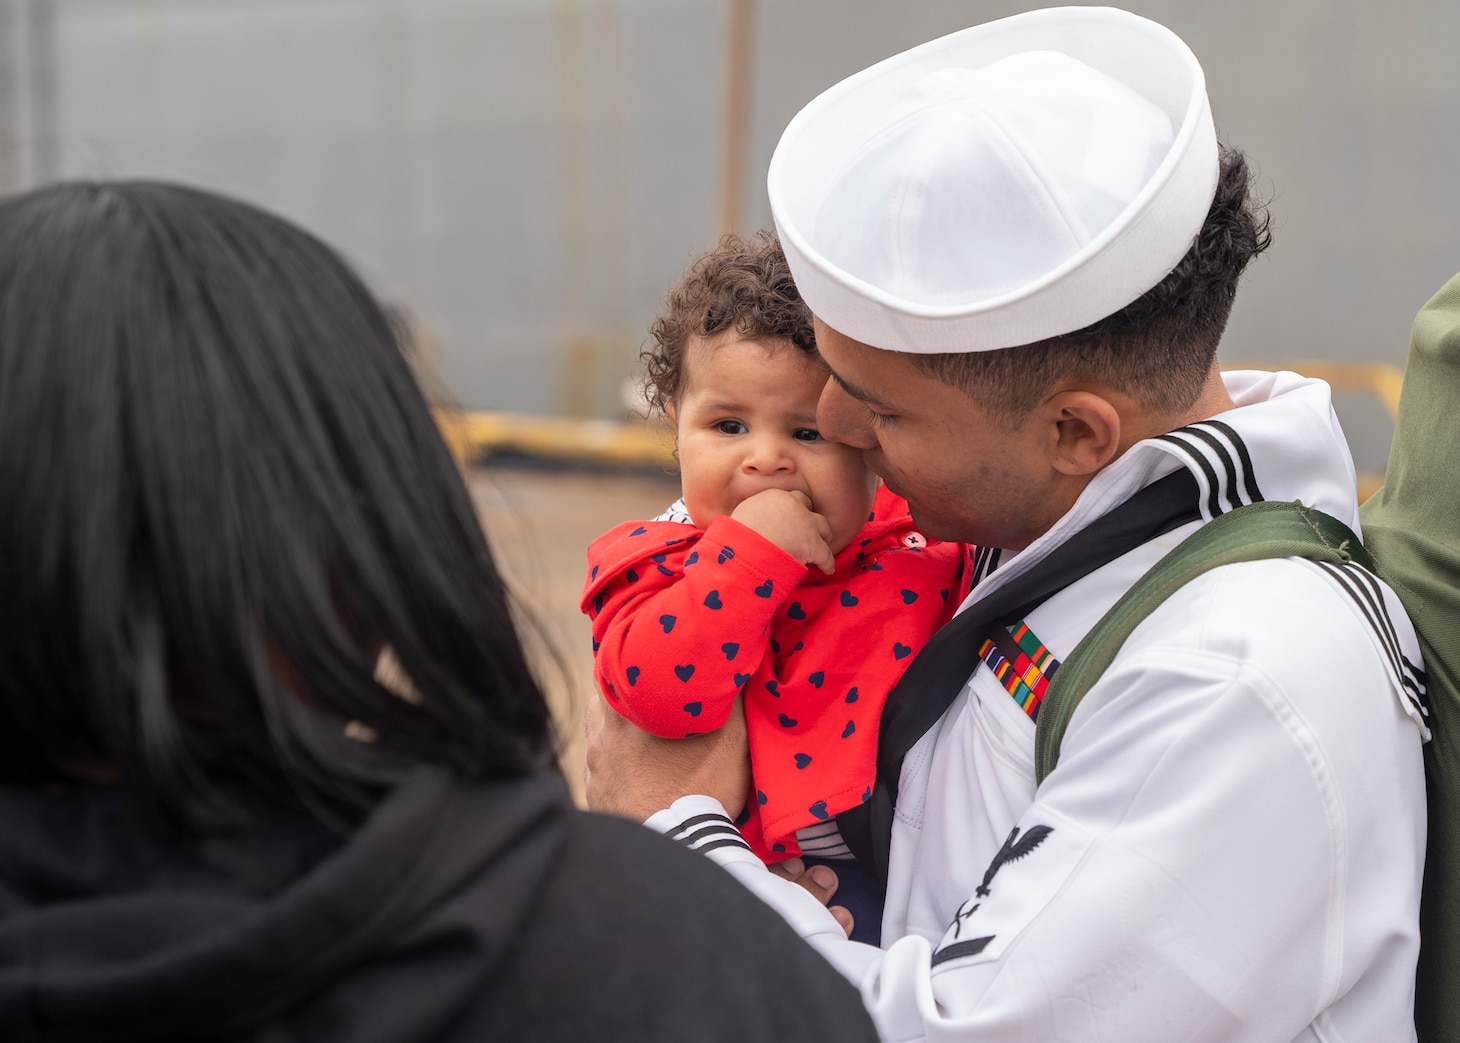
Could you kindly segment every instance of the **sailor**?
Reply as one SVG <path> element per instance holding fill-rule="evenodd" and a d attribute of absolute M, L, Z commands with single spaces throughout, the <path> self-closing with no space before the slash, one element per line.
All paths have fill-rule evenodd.
<path fill-rule="evenodd" d="M 735 843 L 745 769 L 732 732 L 707 741 L 696 760 L 669 759 L 604 713 L 591 720 L 590 800 L 687 841 L 743 880 L 857 984 L 887 1040 L 1410 1040 L 1425 820 L 1421 659 L 1413 631 L 1393 593 L 1360 568 L 1284 558 L 1223 566 L 1182 588 L 1134 632 L 1069 721 L 1056 767 L 1036 786 L 1034 735 L 1045 685 L 1084 634 L 1147 569 L 1196 528 L 1249 501 L 1300 500 L 1358 529 L 1353 465 L 1324 383 L 1289 373 L 1219 373 L 1215 356 L 1242 270 L 1269 240 L 1243 155 L 1218 145 L 1198 60 L 1163 26 L 1112 8 L 1034 11 L 956 33 L 885 60 L 828 89 L 792 119 L 772 159 L 768 189 L 777 228 L 831 373 L 817 414 L 821 435 L 858 447 L 929 537 L 980 545 L 978 582 L 943 641 L 935 637 L 889 701 L 882 739 L 913 720 L 915 739 L 886 788 L 892 808 L 881 950 L 848 941 L 828 910 Z M 973 634 L 955 629 L 995 598 L 1016 612 Z M 1115 528 L 1134 541 L 1102 554 L 1093 536 Z"/>

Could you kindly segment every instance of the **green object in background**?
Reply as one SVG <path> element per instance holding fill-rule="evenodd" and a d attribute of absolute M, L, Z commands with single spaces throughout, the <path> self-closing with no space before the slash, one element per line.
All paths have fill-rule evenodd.
<path fill-rule="evenodd" d="M 1460 466 L 1456 419 L 1460 411 L 1460 277 L 1454 277 L 1421 309 L 1414 323 L 1404 385 L 1384 485 L 1360 510 L 1367 545 L 1379 563 L 1379 573 L 1400 597 L 1418 633 L 1426 668 L 1432 739 L 1425 749 L 1429 830 L 1421 918 L 1421 948 L 1416 997 L 1416 1025 L 1423 1043 L 1460 1041 Z"/>

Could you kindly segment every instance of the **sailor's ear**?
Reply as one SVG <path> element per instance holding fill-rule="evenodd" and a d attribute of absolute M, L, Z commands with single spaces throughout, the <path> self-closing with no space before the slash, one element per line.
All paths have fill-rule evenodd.
<path fill-rule="evenodd" d="M 1064 390 L 1051 395 L 1039 408 L 1039 415 L 1047 433 L 1046 447 L 1051 467 L 1058 472 L 1070 476 L 1086 476 L 1098 472 L 1119 455 L 1122 425 L 1120 412 L 1109 398 L 1091 390 Z"/>

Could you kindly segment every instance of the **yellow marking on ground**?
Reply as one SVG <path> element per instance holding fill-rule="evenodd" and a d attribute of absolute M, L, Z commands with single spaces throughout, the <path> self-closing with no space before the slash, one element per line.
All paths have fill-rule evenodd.
<path fill-rule="evenodd" d="M 1404 374 L 1401 368 L 1381 363 L 1339 363 L 1316 360 L 1293 360 L 1280 363 L 1224 363 L 1223 370 L 1253 369 L 1266 371 L 1291 370 L 1305 376 L 1324 380 L 1336 391 L 1370 391 L 1378 397 L 1392 420 L 1397 418 Z M 1357 475 L 1358 501 L 1364 503 L 1383 483 L 1383 474 L 1362 472 Z"/>
<path fill-rule="evenodd" d="M 437 409 L 436 417 L 444 439 L 457 459 L 465 464 L 486 459 L 494 453 L 513 452 L 550 459 L 648 468 L 674 467 L 673 435 L 665 426 L 646 422 L 618 422 L 603 420 L 585 420 L 507 413 L 475 412 Z"/>

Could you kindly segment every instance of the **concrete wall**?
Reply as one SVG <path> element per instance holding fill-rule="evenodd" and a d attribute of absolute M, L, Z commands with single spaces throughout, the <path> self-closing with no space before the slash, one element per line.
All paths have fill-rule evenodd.
<path fill-rule="evenodd" d="M 344 250 L 383 296 L 404 305 L 429 333 L 443 382 L 463 403 L 484 408 L 610 416 L 663 291 L 688 259 L 718 234 L 727 0 L 0 0 L 0 190 L 13 191 L 58 176 L 141 176 L 183 179 L 241 195 L 294 218 Z M 1446 51 L 1460 35 L 1460 6 L 1449 0 L 1282 0 L 1130 0 L 1132 9 L 1170 25 L 1204 62 L 1219 132 L 1250 152 L 1273 196 L 1276 248 L 1248 276 L 1223 353 L 1226 360 L 1402 361 L 1408 324 L 1416 308 L 1460 265 L 1460 194 L 1448 188 L 1460 163 L 1460 78 L 1449 73 Z M 889 54 L 945 32 L 1038 5 L 980 0 L 756 0 L 743 221 L 746 230 L 769 222 L 763 175 L 780 129 L 804 102 L 837 79 Z M 1341 403 L 1362 466 L 1381 464 L 1388 431 L 1376 402 Z"/>

